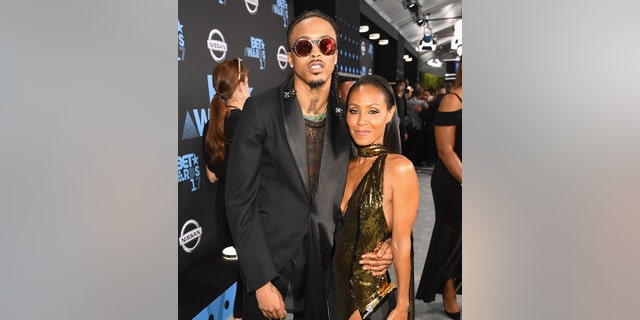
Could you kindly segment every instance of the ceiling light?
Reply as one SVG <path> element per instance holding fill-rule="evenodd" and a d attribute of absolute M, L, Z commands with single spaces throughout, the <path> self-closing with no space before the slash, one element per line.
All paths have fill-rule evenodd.
<path fill-rule="evenodd" d="M 458 20 L 454 25 L 454 33 L 453 37 L 451 41 L 451 48 L 452 50 L 456 50 L 461 44 L 462 46 L 462 20 Z"/>
<path fill-rule="evenodd" d="M 403 60 L 406 62 L 410 62 L 413 61 L 413 58 L 411 57 L 409 57 Z"/>
<path fill-rule="evenodd" d="M 364 33 L 369 31 L 369 26 L 367 25 L 363 25 L 359 26 L 359 31 L 360 33 Z"/>
<path fill-rule="evenodd" d="M 442 67 L 442 61 L 441 61 L 437 58 L 433 59 L 431 59 L 427 61 L 427 65 L 428 65 L 432 67 L 438 68 Z"/>
<path fill-rule="evenodd" d="M 387 39 L 380 39 L 378 43 L 380 45 L 387 45 L 389 42 L 389 40 Z"/>
<path fill-rule="evenodd" d="M 371 40 L 375 40 L 380 39 L 380 34 L 378 33 L 373 33 L 369 34 L 369 39 Z"/>
<path fill-rule="evenodd" d="M 405 0 L 404 2 L 405 8 L 409 10 L 411 12 L 416 12 L 419 10 L 420 6 L 420 4 L 413 0 Z"/>
<path fill-rule="evenodd" d="M 404 56 L 403 54 L 403 59 L 406 60 L 410 57 L 408 56 L 410 55 L 406 54 Z"/>

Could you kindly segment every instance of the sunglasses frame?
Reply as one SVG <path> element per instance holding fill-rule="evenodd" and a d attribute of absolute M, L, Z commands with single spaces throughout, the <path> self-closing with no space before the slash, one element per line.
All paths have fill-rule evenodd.
<path fill-rule="evenodd" d="M 324 37 L 320 39 L 311 40 L 313 39 L 311 39 L 301 38 L 296 40 L 293 45 L 291 49 L 297 57 L 304 58 L 309 56 L 313 50 L 313 45 L 317 46 L 319 50 L 322 54 L 326 56 L 330 56 L 334 54 L 337 50 L 337 42 L 334 38 L 330 37 Z M 305 55 L 301 55 L 296 48 L 299 43 L 304 42 L 302 41 L 311 43 L 311 48 L 307 54 Z M 328 39 L 332 41 L 333 50 L 334 51 L 329 54 L 325 53 L 320 47 L 320 43 L 327 39 Z"/>

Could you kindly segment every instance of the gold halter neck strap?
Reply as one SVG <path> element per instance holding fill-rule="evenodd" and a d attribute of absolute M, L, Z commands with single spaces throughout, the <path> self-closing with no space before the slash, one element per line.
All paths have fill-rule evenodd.
<path fill-rule="evenodd" d="M 384 145 L 380 144 L 370 144 L 372 145 L 362 146 L 357 146 L 358 154 L 359 156 L 364 157 L 372 157 L 377 156 L 381 154 L 386 154 L 389 152 L 388 151 Z"/>

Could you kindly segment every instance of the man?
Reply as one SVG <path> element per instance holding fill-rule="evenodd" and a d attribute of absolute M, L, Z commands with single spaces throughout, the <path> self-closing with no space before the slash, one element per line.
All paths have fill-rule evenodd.
<path fill-rule="evenodd" d="M 288 61 L 294 72 L 283 84 L 260 95 L 248 99 L 237 125 L 228 163 L 226 194 L 227 214 L 245 283 L 244 292 L 244 319 L 284 319 L 288 309 L 296 319 L 328 319 L 328 313 L 325 283 L 329 270 L 334 231 L 339 214 L 339 205 L 343 194 L 350 151 L 350 137 L 346 127 L 344 111 L 335 92 L 337 77 L 335 67 L 338 57 L 336 24 L 330 17 L 318 11 L 306 11 L 293 20 L 287 31 Z M 391 264 L 392 257 L 387 244 L 378 257 L 373 253 L 365 255 L 366 269 L 381 273 Z M 285 306 L 284 297 L 290 291 L 294 306 Z"/>
<path fill-rule="evenodd" d="M 425 88 L 424 93 L 422 99 L 426 102 L 428 106 L 427 110 L 422 112 L 422 116 L 423 146 L 423 154 L 422 158 L 426 166 L 431 167 L 435 162 L 436 152 L 435 148 L 435 144 L 434 129 L 432 124 L 433 116 L 432 107 L 431 105 L 434 97 L 432 93 L 435 90 L 429 86 Z"/>
<path fill-rule="evenodd" d="M 445 85 L 438 85 L 434 91 L 435 97 L 428 102 L 428 106 L 427 112 L 424 113 L 423 123 L 426 126 L 429 137 L 428 136 L 429 141 L 428 145 L 431 145 L 425 151 L 427 154 L 427 166 L 432 166 L 437 158 L 437 151 L 434 132 L 433 124 L 433 120 L 435 113 L 438 109 L 440 102 L 446 93 Z"/>
<path fill-rule="evenodd" d="M 422 114 L 427 111 L 428 107 L 427 103 L 421 98 L 424 92 L 423 87 L 415 87 L 409 100 L 407 100 L 406 116 L 407 122 L 407 130 L 409 137 L 407 143 L 408 149 L 407 151 L 408 157 L 413 163 L 416 168 L 421 165 L 423 142 L 422 121 L 423 123 Z"/>
<path fill-rule="evenodd" d="M 355 81 L 349 77 L 345 77 L 341 76 L 340 78 L 339 76 L 338 87 L 338 91 L 339 97 L 342 102 L 342 103 L 346 105 L 346 101 L 348 93 L 350 89 L 353 85 Z"/>
<path fill-rule="evenodd" d="M 406 86 L 403 80 L 400 79 L 395 82 L 394 86 L 394 90 L 397 110 L 400 120 L 400 133 L 402 144 L 403 153 L 404 155 L 405 143 L 403 143 L 407 140 L 408 136 L 406 129 L 406 123 L 405 119 L 406 109 L 406 103 L 404 95 Z"/>

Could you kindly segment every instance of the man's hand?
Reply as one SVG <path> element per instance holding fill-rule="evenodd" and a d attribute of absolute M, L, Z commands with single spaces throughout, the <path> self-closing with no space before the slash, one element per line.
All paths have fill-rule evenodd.
<path fill-rule="evenodd" d="M 391 265 L 393 261 L 393 254 L 391 246 L 391 241 L 392 240 L 388 239 L 383 242 L 380 248 L 376 251 L 371 253 L 367 253 L 361 256 L 359 263 L 363 265 L 363 270 L 370 270 L 374 276 L 384 275 L 387 270 Z"/>
<path fill-rule="evenodd" d="M 269 281 L 267 284 L 256 290 L 256 297 L 258 304 L 258 306 L 262 313 L 266 318 L 273 319 L 285 319 L 286 315 L 286 310 L 285 306 L 284 301 L 281 294 L 275 286 Z"/>

